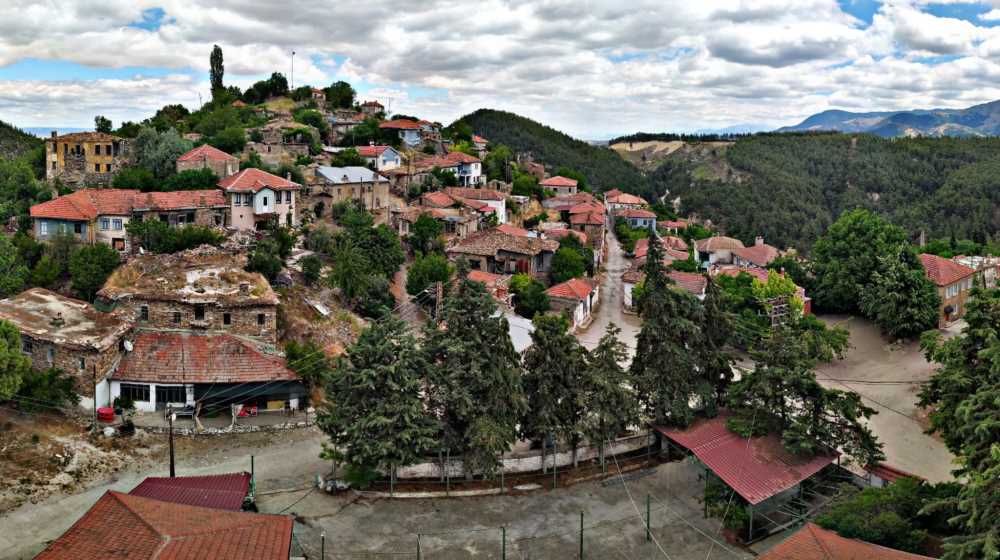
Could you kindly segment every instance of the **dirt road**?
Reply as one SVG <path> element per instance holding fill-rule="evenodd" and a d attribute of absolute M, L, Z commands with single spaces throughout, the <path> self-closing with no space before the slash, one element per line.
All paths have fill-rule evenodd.
<path fill-rule="evenodd" d="M 593 321 L 585 331 L 578 333 L 577 337 L 584 346 L 589 349 L 596 347 L 608 324 L 615 323 L 622 331 L 620 337 L 628 347 L 630 355 L 634 350 L 636 338 L 641 327 L 641 323 L 637 315 L 627 314 L 623 311 L 622 276 L 631 264 L 624 254 L 619 243 L 612 233 L 607 237 L 608 252 L 600 289 L 599 302 Z"/>

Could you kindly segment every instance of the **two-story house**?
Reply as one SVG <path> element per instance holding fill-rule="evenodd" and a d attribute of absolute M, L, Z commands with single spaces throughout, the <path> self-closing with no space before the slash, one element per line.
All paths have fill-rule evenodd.
<path fill-rule="evenodd" d="M 381 175 L 365 167 L 355 166 L 341 167 L 321 166 L 316 169 L 318 184 L 310 187 L 307 206 L 311 207 L 321 200 L 328 206 L 341 202 L 351 200 L 360 201 L 368 211 L 372 211 L 386 207 L 389 203 L 389 180 Z"/>
<path fill-rule="evenodd" d="M 397 119 L 380 123 L 379 128 L 387 130 L 393 130 L 397 132 L 400 138 L 405 145 L 411 147 L 417 146 L 422 142 L 421 127 L 416 121 L 405 119 Z"/>
<path fill-rule="evenodd" d="M 385 145 L 370 145 L 368 146 L 359 146 L 356 149 L 361 158 L 365 160 L 368 165 L 378 171 L 388 171 L 402 166 L 402 155 L 395 148 Z"/>
<path fill-rule="evenodd" d="M 239 230 L 253 230 L 272 219 L 283 225 L 292 226 L 298 225 L 297 208 L 297 198 L 302 185 L 256 168 L 247 168 L 234 175 L 222 179 L 218 184 L 225 194 L 226 200 L 230 215 L 230 226 Z"/>
<path fill-rule="evenodd" d="M 444 158 L 458 164 L 457 177 L 459 181 L 459 185 L 465 187 L 479 187 L 485 184 L 486 177 L 482 173 L 482 164 L 480 159 L 462 152 L 451 152 Z"/>
<path fill-rule="evenodd" d="M 223 151 L 206 144 L 188 151 L 176 159 L 176 168 L 177 172 L 207 168 L 212 170 L 218 178 L 224 178 L 234 174 L 239 171 L 239 159 Z"/>
<path fill-rule="evenodd" d="M 117 172 L 130 161 L 129 140 L 109 134 L 96 132 L 80 132 L 61 135 L 57 135 L 57 131 L 52 131 L 51 136 L 44 141 L 46 146 L 45 155 L 46 179 L 50 181 L 57 179 L 70 186 L 109 186 Z"/>
<path fill-rule="evenodd" d="M 567 195 L 573 195 L 577 193 L 578 189 L 578 183 L 576 180 L 560 176 L 556 176 L 547 178 L 539 183 L 544 189 L 552 191 L 556 196 Z"/>
<path fill-rule="evenodd" d="M 927 278 L 933 282 L 937 288 L 941 303 L 939 310 L 939 327 L 943 327 L 963 317 L 966 310 L 966 304 L 973 287 L 973 280 L 977 270 L 942 257 L 930 254 L 919 254 Z"/>
<path fill-rule="evenodd" d="M 546 278 L 551 268 L 552 257 L 559 247 L 559 241 L 534 237 L 527 237 L 509 234 L 495 228 L 474 233 L 447 248 L 446 253 L 450 260 L 465 259 L 469 262 L 471 269 L 497 274 L 507 274 L 526 273 L 538 278 Z"/>

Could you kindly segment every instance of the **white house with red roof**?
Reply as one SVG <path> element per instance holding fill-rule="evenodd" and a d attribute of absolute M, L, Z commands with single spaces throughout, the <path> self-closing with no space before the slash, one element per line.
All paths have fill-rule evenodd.
<path fill-rule="evenodd" d="M 476 201 L 491 208 L 496 215 L 498 224 L 507 224 L 506 195 L 499 191 L 488 189 L 465 188 L 459 187 L 448 187 L 443 190 L 443 192 L 454 199 L 458 199 Z"/>
<path fill-rule="evenodd" d="M 607 208 L 613 213 L 619 210 L 626 209 L 644 209 L 648 204 L 646 200 L 638 196 L 628 193 L 624 193 L 618 189 L 614 189 L 605 193 L 604 197 Z"/>
<path fill-rule="evenodd" d="M 566 312 L 570 319 L 572 329 L 583 328 L 591 322 L 594 310 L 599 302 L 599 286 L 595 281 L 585 278 L 574 278 L 552 286 L 546 292 L 549 298 L 552 310 L 558 313 Z"/>
<path fill-rule="evenodd" d="M 296 205 L 301 185 L 292 181 L 255 168 L 247 168 L 234 175 L 222 179 L 218 184 L 225 194 L 230 214 L 230 226 L 241 231 L 256 230 L 260 224 L 275 218 L 282 225 L 294 226 L 298 224 Z"/>
<path fill-rule="evenodd" d="M 178 173 L 187 170 L 210 169 L 220 178 L 224 178 L 234 174 L 239 171 L 239 159 L 223 151 L 206 144 L 195 148 L 180 156 L 176 161 L 176 169 Z"/>
<path fill-rule="evenodd" d="M 421 130 L 421 126 L 418 122 L 407 119 L 395 119 L 378 124 L 380 129 L 391 130 L 396 131 L 403 143 L 410 147 L 418 146 L 422 141 Z"/>
<path fill-rule="evenodd" d="M 539 183 L 544 189 L 553 191 L 557 196 L 566 195 L 573 195 L 577 193 L 578 187 L 578 181 L 562 176 L 555 176 L 547 178 Z"/>
<path fill-rule="evenodd" d="M 391 146 L 385 145 L 372 145 L 356 147 L 356 149 L 361 158 L 363 158 L 369 166 L 373 167 L 377 171 L 387 171 L 401 166 L 403 161 L 402 156 L 396 149 Z"/>
<path fill-rule="evenodd" d="M 461 152 L 451 152 L 443 157 L 447 160 L 458 164 L 458 169 L 456 174 L 460 185 L 466 187 L 478 187 L 484 185 L 486 178 L 482 173 L 482 166 L 480 158 Z"/>
<path fill-rule="evenodd" d="M 657 215 L 651 211 L 643 209 L 629 208 L 627 207 L 616 210 L 613 214 L 616 218 L 620 218 L 625 220 L 631 228 L 637 228 L 646 229 L 651 228 L 655 229 L 656 225 Z"/>

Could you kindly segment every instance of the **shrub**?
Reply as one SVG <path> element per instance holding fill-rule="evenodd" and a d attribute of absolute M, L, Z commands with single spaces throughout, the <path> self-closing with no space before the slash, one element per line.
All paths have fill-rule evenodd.
<path fill-rule="evenodd" d="M 314 255 L 305 256 L 301 261 L 301 265 L 305 281 L 307 285 L 313 285 L 321 278 L 322 261 L 318 256 Z"/>
<path fill-rule="evenodd" d="M 90 246 L 82 246 L 75 250 L 70 258 L 69 268 L 73 289 L 81 299 L 92 301 L 96 293 L 119 264 L 119 254 L 109 246 L 102 244 L 97 244 Z"/>
<path fill-rule="evenodd" d="M 29 411 L 42 409 L 42 405 L 32 403 L 43 402 L 48 405 L 53 404 L 60 407 L 67 407 L 75 405 L 79 402 L 80 397 L 76 392 L 75 377 L 64 373 L 61 369 L 50 368 L 45 370 L 28 370 L 22 376 L 22 383 L 17 393 L 18 397 L 23 397 L 19 402 L 21 408 Z"/>

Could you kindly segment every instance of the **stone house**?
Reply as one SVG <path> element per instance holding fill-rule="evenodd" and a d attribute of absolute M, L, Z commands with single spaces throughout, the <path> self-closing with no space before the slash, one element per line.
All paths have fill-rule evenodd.
<path fill-rule="evenodd" d="M 927 278 L 935 284 L 941 300 L 939 311 L 939 327 L 942 328 L 963 317 L 966 310 L 966 303 L 971 294 L 974 278 L 977 273 L 976 269 L 969 267 L 939 256 L 928 254 L 919 254 Z"/>
<path fill-rule="evenodd" d="M 465 188 L 459 187 L 448 187 L 440 191 L 453 199 L 461 201 L 474 201 L 489 208 L 496 216 L 498 225 L 507 223 L 507 217 L 506 194 L 502 192 L 488 189 Z"/>
<path fill-rule="evenodd" d="M 241 231 L 248 231 L 257 229 L 269 220 L 276 220 L 280 225 L 298 226 L 297 200 L 302 185 L 256 168 L 247 168 L 234 175 L 221 179 L 218 184 L 224 193 L 229 213 L 229 226 Z"/>
<path fill-rule="evenodd" d="M 223 192 L 218 189 L 202 190 L 160 192 L 137 194 L 133 199 L 133 211 L 132 218 L 136 220 L 146 220 L 157 219 L 172 226 L 195 225 L 210 227 L 226 227 L 228 223 L 228 206 Z M 131 245 L 136 240 L 129 240 Z"/>
<path fill-rule="evenodd" d="M 377 101 L 366 101 L 360 105 L 361 110 L 363 114 L 369 117 L 375 117 L 385 112 L 385 109 L 383 105 Z"/>
<path fill-rule="evenodd" d="M 52 131 L 51 136 L 45 140 L 45 155 L 46 179 L 50 181 L 58 179 L 67 185 L 75 187 L 88 186 L 110 186 L 115 174 L 130 162 L 129 140 L 109 134 L 96 132 L 78 132 L 59 136 L 56 131 Z"/>
<path fill-rule="evenodd" d="M 571 322 L 571 329 L 585 328 L 593 319 L 593 312 L 599 300 L 599 285 L 591 279 L 581 278 L 574 278 L 552 286 L 546 292 L 550 301 L 552 311 L 556 313 L 566 313 Z"/>
<path fill-rule="evenodd" d="M 733 264 L 740 267 L 748 267 L 755 266 L 761 268 L 766 268 L 768 264 L 780 255 L 780 251 L 776 247 L 766 244 L 762 236 L 756 236 L 754 245 L 749 247 L 736 248 L 732 250 Z"/>
<path fill-rule="evenodd" d="M 278 297 L 262 274 L 244 271 L 246 257 L 219 250 L 195 249 L 179 253 L 136 256 L 113 273 L 98 293 L 100 300 L 106 304 L 129 310 L 138 328 L 174 329 L 232 334 L 254 339 L 267 344 L 275 344 L 277 340 L 277 317 Z"/>
<path fill-rule="evenodd" d="M 991 288 L 996 287 L 1000 278 L 1000 258 L 991 256 L 968 256 L 960 255 L 952 258 L 953 262 L 975 269 L 977 272 L 976 280 L 981 282 L 984 287 Z"/>
<path fill-rule="evenodd" d="M 635 259 L 630 267 L 622 276 L 622 300 L 624 310 L 634 311 L 633 289 L 645 279 L 645 274 L 643 270 L 646 259 Z M 669 271 L 667 275 L 679 288 L 688 292 L 700 300 L 704 299 L 707 286 L 707 279 L 703 274 L 678 271 Z M 668 260 L 664 258 L 664 263 L 669 264 L 673 259 Z"/>
<path fill-rule="evenodd" d="M 512 235 L 493 229 L 477 232 L 453 244 L 446 249 L 447 256 L 454 261 L 464 257 L 469 263 L 471 269 L 497 274 L 507 274 L 526 273 L 538 278 L 545 278 L 550 271 L 552 258 L 559 245 L 557 240 Z"/>
<path fill-rule="evenodd" d="M 310 92 L 311 96 L 311 99 L 321 106 L 326 103 L 326 94 L 324 90 L 317 88 L 311 88 Z"/>
<path fill-rule="evenodd" d="M 307 207 L 312 208 L 316 202 L 323 201 L 328 209 L 333 204 L 350 200 L 360 201 L 369 212 L 389 206 L 389 189 L 390 183 L 387 178 L 365 167 L 354 166 L 342 167 L 321 166 L 316 169 L 317 184 L 309 187 Z"/>
<path fill-rule="evenodd" d="M 393 209 L 391 219 L 394 228 L 400 236 L 406 236 L 410 234 L 413 224 L 423 215 L 428 215 L 442 224 L 445 239 L 463 239 L 477 231 L 480 220 L 479 214 L 473 210 L 465 207 L 457 207 L 439 208 L 424 206 L 410 206 L 400 209 Z"/>
<path fill-rule="evenodd" d="M 553 176 L 555 177 L 546 178 L 538 184 L 545 189 L 554 192 L 556 196 L 577 194 L 578 184 L 576 180 L 560 176 Z"/>
<path fill-rule="evenodd" d="M 78 393 L 90 401 L 81 405 L 90 406 L 99 382 L 104 380 L 119 360 L 124 350 L 122 342 L 134 326 L 126 312 L 102 313 L 86 302 L 65 297 L 43 288 L 32 288 L 17 295 L 0 301 L 0 319 L 12 323 L 21 334 L 22 351 L 31 358 L 33 368 L 39 370 L 55 367 L 75 377 Z M 102 397 L 98 389 L 98 402 L 106 402 Z"/>
<path fill-rule="evenodd" d="M 175 163 L 177 172 L 207 168 L 212 170 L 218 178 L 224 178 L 234 174 L 239 171 L 239 159 L 210 145 L 206 144 L 195 148 L 180 156 Z"/>

